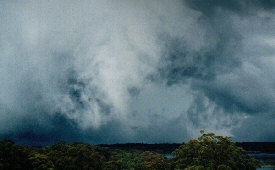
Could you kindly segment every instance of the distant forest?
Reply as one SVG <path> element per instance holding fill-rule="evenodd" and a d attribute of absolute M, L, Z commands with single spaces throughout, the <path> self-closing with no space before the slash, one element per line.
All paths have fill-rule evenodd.
<path fill-rule="evenodd" d="M 105 170 L 110 169 L 114 170 L 131 169 L 139 170 L 146 169 L 165 169 L 170 170 L 174 169 L 197 170 L 207 169 L 212 170 L 233 170 L 238 169 L 251 170 L 261 166 L 259 161 L 250 157 L 244 148 L 249 151 L 274 152 L 274 143 L 237 143 L 237 145 L 231 141 L 229 137 L 216 136 L 212 133 L 207 133 L 202 132 L 202 136 L 196 140 L 192 140 L 184 144 L 146 144 L 136 143 L 105 145 L 92 145 L 87 143 L 79 142 L 70 143 L 60 142 L 50 146 L 36 147 L 20 146 L 9 140 L 4 140 L 0 141 L 0 170 L 24 169 L 28 170 L 32 169 L 37 170 L 98 170 L 102 169 Z"/>
<path fill-rule="evenodd" d="M 101 144 L 97 146 L 112 148 L 113 149 L 130 150 L 134 150 L 132 149 L 138 150 L 149 151 L 153 151 L 165 154 L 167 154 L 171 153 L 180 146 L 184 144 L 185 143 L 180 144 L 176 143 L 169 143 L 155 144 L 135 143 L 127 143 L 123 144 Z M 275 153 L 275 142 L 236 142 L 235 145 L 244 149 L 249 152 L 254 152 L 271 153 Z"/>

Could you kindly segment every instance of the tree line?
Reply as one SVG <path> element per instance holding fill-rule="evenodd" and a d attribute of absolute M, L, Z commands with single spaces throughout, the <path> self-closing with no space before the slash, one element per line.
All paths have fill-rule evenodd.
<path fill-rule="evenodd" d="M 235 170 L 239 169 L 248 170 L 256 169 L 259 165 L 258 161 L 250 157 L 244 149 L 235 145 L 230 139 L 230 137 L 217 136 L 213 133 L 205 133 L 201 131 L 202 135 L 197 139 L 192 140 L 180 146 L 172 152 L 172 157 L 168 158 L 163 154 L 152 151 L 130 150 L 111 149 L 110 148 L 92 145 L 87 143 L 79 142 L 70 143 L 60 142 L 53 145 L 39 148 L 22 146 L 16 144 L 9 140 L 4 140 L 0 141 L 0 169 L 7 170 L 19 169 L 34 170 L 102 170 L 113 170 L 132 169 L 136 170 L 151 169 L 165 169 L 170 170 L 174 169 L 197 170 L 202 170 L 206 169 L 213 170 Z"/>

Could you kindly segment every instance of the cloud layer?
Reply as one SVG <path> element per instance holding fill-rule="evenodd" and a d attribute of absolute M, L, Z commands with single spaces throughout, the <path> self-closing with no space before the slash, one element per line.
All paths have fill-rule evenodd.
<path fill-rule="evenodd" d="M 209 0 L 179 1 L 152 0 L 132 1 L 125 0 L 107 1 L 86 0 L 80 2 L 64 0 L 50 1 L 0 1 L 0 8 L 0 127 L 0 138 L 11 138 L 19 142 L 29 144 L 48 144 L 59 140 L 74 141 L 87 141 L 93 143 L 139 142 L 182 142 L 198 136 L 199 130 L 204 129 L 223 135 L 229 135 L 239 141 L 274 141 L 275 109 L 275 58 L 275 4 L 271 1 L 252 1 L 241 2 L 236 0 L 224 1 Z"/>

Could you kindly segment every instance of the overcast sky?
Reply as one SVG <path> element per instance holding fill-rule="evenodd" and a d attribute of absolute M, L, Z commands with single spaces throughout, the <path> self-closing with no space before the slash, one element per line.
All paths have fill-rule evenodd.
<path fill-rule="evenodd" d="M 271 0 L 185 0 L 80 0 L 0 0 L 0 139 L 9 138 L 20 144 L 40 145 L 54 143 L 61 140 L 68 141 L 84 141 L 96 144 L 103 143 L 143 142 L 150 143 L 173 142 L 185 142 L 198 136 L 201 129 L 221 135 L 232 136 L 234 141 L 275 141 L 275 1 Z"/>

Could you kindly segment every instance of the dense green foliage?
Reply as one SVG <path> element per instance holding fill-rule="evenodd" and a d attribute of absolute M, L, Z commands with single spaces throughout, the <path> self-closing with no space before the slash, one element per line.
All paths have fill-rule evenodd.
<path fill-rule="evenodd" d="M 238 147 L 232 142 L 230 141 L 230 137 L 217 136 L 213 133 L 209 133 L 205 134 L 204 131 L 201 131 L 202 135 L 196 140 L 192 140 L 176 149 L 173 153 L 176 156 L 172 159 L 174 168 L 185 169 L 198 169 L 221 170 L 227 170 L 248 169 L 248 170 L 252 169 L 256 169 L 259 165 L 258 161 L 250 157 L 246 151 L 242 148 Z"/>
<path fill-rule="evenodd" d="M 216 170 L 245 169 L 255 169 L 258 165 L 257 161 L 249 157 L 245 150 L 236 146 L 231 142 L 229 137 L 216 136 L 212 133 L 206 134 L 204 134 L 196 140 L 193 140 L 181 146 L 173 152 L 174 157 L 170 159 L 166 158 L 163 154 L 149 151 L 142 151 L 136 150 L 126 151 L 96 146 L 86 143 L 75 143 L 69 144 L 64 142 L 60 142 L 51 146 L 48 146 L 40 148 L 35 148 L 19 146 L 8 140 L 0 141 L 0 170 L 9 169 L 9 170 L 18 169 L 51 170 L 97 170 L 101 169 L 105 170 L 136 169 L 134 170 L 151 169 L 185 169 L 189 170 L 212 169 Z"/>
<path fill-rule="evenodd" d="M 29 158 L 31 154 L 32 150 L 28 149 L 30 148 L 20 146 L 15 144 L 12 141 L 6 140 L 2 141 L 0 141 L 0 169 L 24 169 L 30 169 L 32 166 L 32 162 Z"/>
<path fill-rule="evenodd" d="M 6 140 L 0 142 L 0 169 L 6 170 L 21 169 L 48 170 L 89 170 L 89 169 L 93 170 L 108 169 L 112 170 L 127 169 L 168 169 L 168 165 L 167 160 L 162 154 L 146 151 L 147 152 L 139 151 L 133 151 L 111 150 L 107 148 L 95 146 L 87 143 L 76 143 L 68 144 L 64 142 L 60 142 L 54 145 L 40 148 L 32 148 L 20 146 L 15 144 L 12 141 Z"/>

